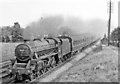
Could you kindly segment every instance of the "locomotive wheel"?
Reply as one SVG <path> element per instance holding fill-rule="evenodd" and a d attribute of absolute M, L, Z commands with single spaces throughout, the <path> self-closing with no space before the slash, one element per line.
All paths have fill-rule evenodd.
<path fill-rule="evenodd" d="M 62 62 L 61 58 L 59 58 L 59 64 L 63 63 Z"/>
<path fill-rule="evenodd" d="M 67 60 L 67 55 L 65 55 L 65 60 Z"/>
<path fill-rule="evenodd" d="M 9 77 L 15 79 L 16 75 L 17 74 L 13 74 L 11 73 L 10 72 Z"/>
<path fill-rule="evenodd" d="M 42 75 L 44 73 L 44 69 L 42 67 L 41 71 Z"/>
<path fill-rule="evenodd" d="M 32 81 L 34 78 L 35 80 L 35 74 L 31 73 L 29 76 L 29 80 Z"/>
<path fill-rule="evenodd" d="M 12 74 L 11 78 L 14 79 L 16 79 L 16 74 Z"/>
<path fill-rule="evenodd" d="M 43 73 L 45 73 L 46 67 L 43 67 Z"/>
<path fill-rule="evenodd" d="M 72 53 L 68 54 L 68 58 L 71 58 L 71 54 Z"/>
<path fill-rule="evenodd" d="M 39 77 L 41 75 L 40 71 L 38 71 L 37 74 Z"/>
<path fill-rule="evenodd" d="M 52 69 L 53 67 L 50 63 L 49 69 Z"/>
<path fill-rule="evenodd" d="M 44 72 L 47 72 L 48 70 L 48 68 L 46 66 L 44 69 Z"/>
<path fill-rule="evenodd" d="M 66 61 L 68 59 L 68 55 L 66 55 L 65 58 Z"/>
<path fill-rule="evenodd" d="M 39 70 L 37 74 L 38 74 L 38 76 L 42 75 L 43 73 L 42 69 L 40 70 Z"/>
<path fill-rule="evenodd" d="M 64 61 L 66 60 L 66 56 L 63 57 Z"/>
<path fill-rule="evenodd" d="M 18 75 L 17 74 L 15 79 L 18 81 L 23 81 L 23 79 L 22 75 L 20 76 Z"/>
<path fill-rule="evenodd" d="M 52 65 L 53 69 L 56 63 L 55 62 L 55 57 L 53 55 L 52 60 L 51 67 Z"/>
<path fill-rule="evenodd" d="M 39 71 L 38 70 L 35 74 L 35 78 L 36 77 L 40 76 L 38 75 Z"/>
<path fill-rule="evenodd" d="M 41 68 L 40 73 L 43 74 L 43 70 Z"/>
<path fill-rule="evenodd" d="M 64 62 L 64 59 L 62 58 L 60 58 L 61 62 Z"/>

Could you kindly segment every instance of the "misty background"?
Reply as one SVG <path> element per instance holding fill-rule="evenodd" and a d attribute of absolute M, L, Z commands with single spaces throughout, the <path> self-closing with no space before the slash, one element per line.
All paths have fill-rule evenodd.
<path fill-rule="evenodd" d="M 104 36 L 102 35 L 107 34 L 108 24 L 108 18 L 109 14 L 108 11 L 109 9 L 108 4 L 110 0 L 0 0 L 0 8 L 2 12 L 0 16 L 0 26 L 9 26 L 14 25 L 14 22 L 19 22 L 21 28 L 25 28 L 22 30 L 26 30 L 22 33 L 24 33 L 24 37 L 35 38 L 33 37 L 39 36 L 41 37 L 45 35 L 54 36 L 67 33 L 67 34 L 72 35 L 87 33 L 99 36 Z M 120 0 L 111 0 L 113 4 L 112 11 L 111 30 L 111 31 L 118 26 L 118 1 Z"/>
<path fill-rule="evenodd" d="M 28 38 L 34 38 L 40 36 L 38 37 L 43 37 L 45 35 L 52 36 L 52 37 L 60 35 L 68 34 L 69 35 L 79 35 L 84 33 L 85 34 L 100 36 L 104 36 L 102 35 L 106 33 L 105 31 L 107 31 L 107 22 L 101 19 L 97 19 L 87 20 L 88 21 L 83 20 L 80 18 L 74 16 L 64 17 L 61 15 L 51 15 L 47 16 L 49 15 L 42 17 L 37 21 L 29 23 L 26 27 L 23 33 L 23 37 L 27 39 Z"/>

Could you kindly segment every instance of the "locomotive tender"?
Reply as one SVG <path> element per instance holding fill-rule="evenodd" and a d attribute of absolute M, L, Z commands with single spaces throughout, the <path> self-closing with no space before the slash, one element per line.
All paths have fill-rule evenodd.
<path fill-rule="evenodd" d="M 89 44 L 95 39 L 92 37 L 83 36 L 83 38 L 82 38 L 79 36 L 58 36 L 60 37 L 53 38 L 47 37 L 43 39 L 35 39 L 31 41 L 27 41 L 16 46 L 15 50 L 15 54 L 16 58 L 15 59 L 11 59 L 11 63 L 12 63 L 10 67 L 9 68 L 9 73 L 10 77 L 14 78 L 15 80 L 24 81 L 28 80 L 31 81 L 42 74 L 49 70 L 49 69 L 54 67 L 58 65 L 59 63 L 63 62 L 69 58 L 73 55 L 79 52 L 80 52 L 80 50 Z"/>

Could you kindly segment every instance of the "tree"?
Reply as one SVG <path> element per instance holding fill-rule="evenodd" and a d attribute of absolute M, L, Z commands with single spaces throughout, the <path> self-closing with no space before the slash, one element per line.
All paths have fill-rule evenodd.
<path fill-rule="evenodd" d="M 2 28 L 0 26 L 0 42 L 2 42 Z"/>
<path fill-rule="evenodd" d="M 14 26 L 11 27 L 11 31 L 13 31 L 11 33 L 13 42 L 19 41 L 24 39 L 22 37 L 23 35 L 22 36 L 23 31 L 18 22 L 16 22 L 15 21 Z"/>
<path fill-rule="evenodd" d="M 118 40 L 120 44 L 120 27 L 118 27 Z"/>
<path fill-rule="evenodd" d="M 114 29 L 111 34 L 111 40 L 114 42 L 112 43 L 117 43 L 117 44 L 119 48 L 120 38 L 120 27 L 118 27 Z"/>
<path fill-rule="evenodd" d="M 23 36 L 23 30 L 20 26 L 18 22 L 16 22 L 15 21 L 14 26 L 10 27 L 11 26 L 5 26 L 1 27 L 0 33 L 1 31 L 0 36 L 0 41 L 5 42 L 9 42 L 10 41 L 14 42 L 18 41 L 23 40 L 22 36 L 23 38 L 22 34 Z"/>
<path fill-rule="evenodd" d="M 1 37 L 0 38 L 2 42 L 9 42 L 10 41 L 9 37 L 11 34 L 10 26 L 3 26 L 1 29 L 1 36 L 0 34 Z"/>
<path fill-rule="evenodd" d="M 120 28 L 118 28 L 120 27 L 116 28 L 112 31 L 111 36 L 111 40 L 114 41 L 120 41 Z"/>

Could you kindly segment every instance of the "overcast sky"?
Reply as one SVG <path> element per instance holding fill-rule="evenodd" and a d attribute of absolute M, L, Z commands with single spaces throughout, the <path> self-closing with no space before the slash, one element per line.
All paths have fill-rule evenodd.
<path fill-rule="evenodd" d="M 108 10 L 107 4 L 109 0 L 0 0 L 0 11 L 1 9 L 0 18 L 0 26 L 3 26 L 8 25 L 12 26 L 14 22 L 18 21 L 22 27 L 24 27 L 28 24 L 33 21 L 36 21 L 42 16 L 51 14 L 50 15 L 62 14 L 64 16 L 76 16 L 83 19 L 84 20 L 94 19 L 98 18 L 102 19 L 106 21 L 108 20 L 108 14 L 107 10 Z M 116 28 L 118 25 L 118 1 L 120 0 L 112 0 L 113 4 L 112 23 L 112 26 L 113 24 Z"/>

